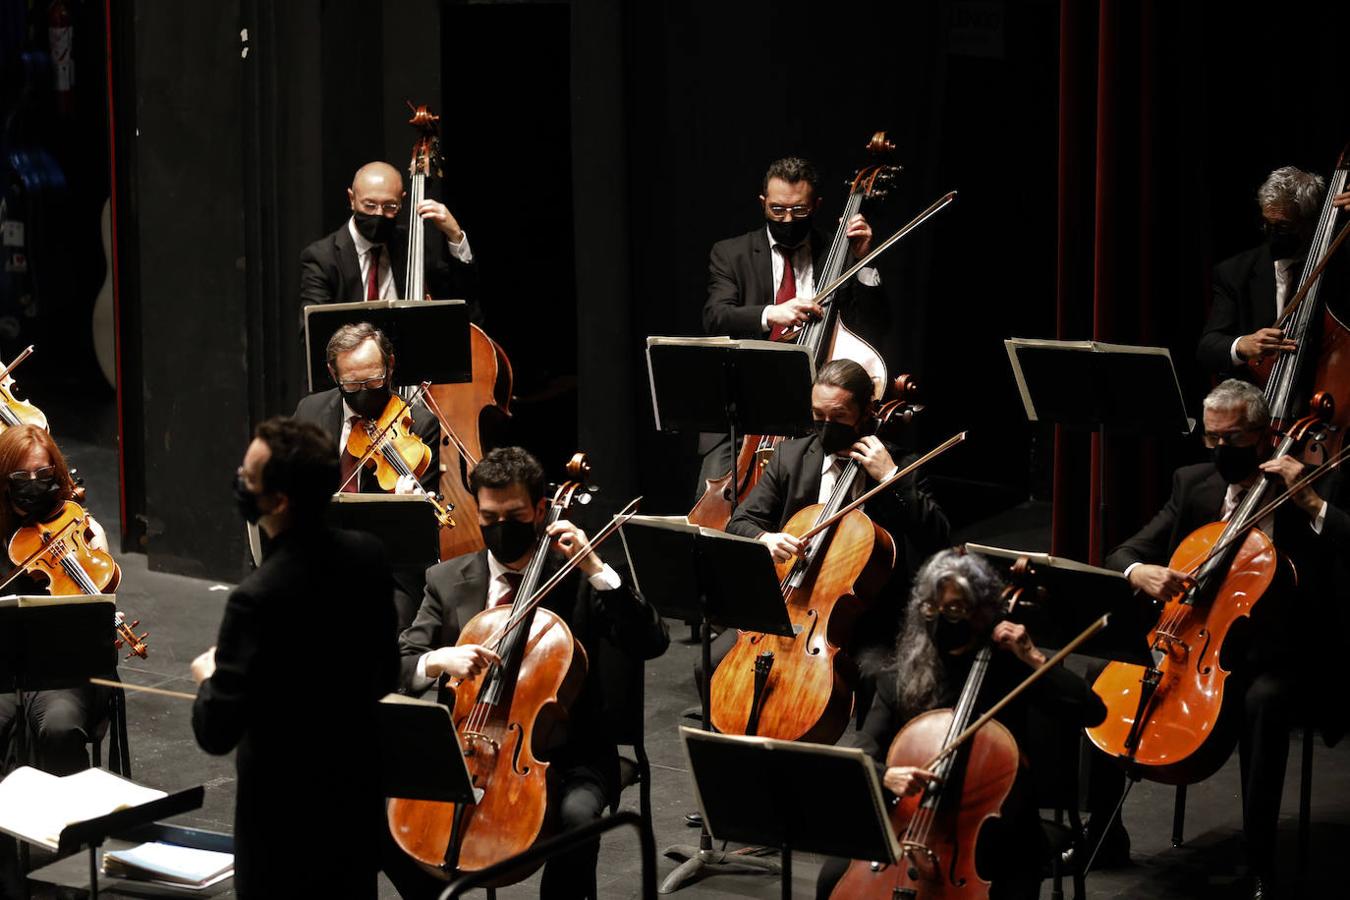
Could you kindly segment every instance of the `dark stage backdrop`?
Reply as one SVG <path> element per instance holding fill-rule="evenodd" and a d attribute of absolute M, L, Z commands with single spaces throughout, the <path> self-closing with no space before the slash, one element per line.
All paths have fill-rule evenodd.
<path fill-rule="evenodd" d="M 376 157 L 404 166 L 411 140 L 403 101 L 426 102 L 442 113 L 447 168 L 436 190 L 461 217 L 482 265 L 488 330 L 505 345 L 517 372 L 516 416 L 503 437 L 536 448 L 552 471 L 577 447 L 593 454 L 605 507 L 642 493 L 645 512 L 685 512 L 694 490 L 693 438 L 654 432 L 642 349 L 648 334 L 698 334 L 710 244 L 761 224 L 756 196 L 765 165 L 789 152 L 813 157 L 824 173 L 823 214 L 832 220 L 871 132 L 886 129 L 906 170 L 887 202 L 867 212 L 881 238 L 947 190 L 960 191 L 958 202 L 881 263 L 893 327 L 875 339 L 896 370 L 919 378 L 928 407 L 912 439 L 925 446 L 967 427 L 972 440 L 932 467 L 940 499 L 962 525 L 1030 496 L 1048 498 L 1053 477 L 1060 552 L 1087 556 L 1090 470 L 1086 441 L 1026 425 L 1001 341 L 1012 335 L 1161 343 L 1172 348 L 1193 402 L 1205 386 L 1189 360 L 1205 312 L 1208 266 L 1257 239 L 1251 195 L 1268 169 L 1288 161 L 1326 172 L 1350 130 L 1331 67 L 1332 29 L 1303 29 L 1306 50 L 1269 48 L 1270 17 L 1216 4 L 1003 2 L 649 2 L 506 3 L 231 0 L 210 10 L 147 2 L 115 4 L 113 63 L 122 246 L 124 398 L 133 398 L 122 426 L 127 469 L 129 525 L 144 524 L 152 566 L 230 578 L 242 573 L 242 533 L 230 509 L 228 483 L 253 423 L 292 408 L 301 390 L 296 291 L 299 250 L 346 219 L 344 190 L 357 166 Z M 1166 468 L 1196 449 L 1179 442 L 1113 448 L 1110 497 L 1116 534 L 1133 528 L 1166 485 Z"/>

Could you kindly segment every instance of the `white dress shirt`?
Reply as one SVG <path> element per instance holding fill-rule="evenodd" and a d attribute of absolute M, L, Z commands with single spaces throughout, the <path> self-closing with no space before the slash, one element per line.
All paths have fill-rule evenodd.
<path fill-rule="evenodd" d="M 369 273 L 370 251 L 375 245 L 363 237 L 356 228 L 354 217 L 350 217 L 348 224 L 348 230 L 354 241 L 361 273 L 361 283 L 363 287 L 362 299 L 365 299 L 364 287 L 369 282 Z M 417 298 L 398 298 L 390 257 L 386 247 L 379 255 L 379 299 L 419 299 Z M 457 243 L 451 242 L 447 237 L 447 245 L 455 258 L 466 264 L 472 262 L 473 256 L 467 238 L 467 232 L 462 232 L 461 240 Z"/>
<path fill-rule="evenodd" d="M 836 484 L 849 458 L 832 455 L 826 455 L 822 462 L 820 490 L 817 503 L 826 503 L 832 494 Z M 855 478 L 850 495 L 845 502 L 851 502 L 863 493 L 863 487 L 866 475 L 865 471 L 861 469 Z M 885 478 L 891 478 L 900 468 L 895 465 Z"/>

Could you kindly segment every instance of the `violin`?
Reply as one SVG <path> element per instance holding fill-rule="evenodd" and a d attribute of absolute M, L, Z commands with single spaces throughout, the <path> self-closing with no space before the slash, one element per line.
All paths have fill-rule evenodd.
<path fill-rule="evenodd" d="M 6 428 L 29 423 L 48 431 L 49 427 L 45 414 L 32 403 L 18 398 L 14 392 L 15 383 L 11 372 L 32 353 L 34 348 L 31 344 L 15 358 L 15 360 L 0 370 L 0 432 Z"/>
<path fill-rule="evenodd" d="M 430 463 L 431 451 L 414 431 L 411 404 L 392 392 L 389 401 L 376 421 L 365 419 L 351 429 L 345 451 L 358 460 L 358 466 L 369 466 L 381 489 L 387 492 L 394 491 L 400 477 L 420 478 Z M 445 504 L 438 498 L 424 491 L 418 483 L 415 491 L 434 506 L 438 522 L 443 529 L 453 528 L 457 523 L 451 515 L 454 506 Z"/>
<path fill-rule="evenodd" d="M 468 485 L 468 473 L 483 453 L 482 428 L 486 416 L 509 417 L 513 382 L 512 366 L 502 347 L 472 322 L 469 327 L 471 380 L 463 383 L 434 385 L 428 390 L 429 404 L 442 411 L 443 446 L 453 445 L 459 458 L 445 461 L 438 491 L 451 508 L 464 510 L 457 528 L 441 530 L 441 559 L 446 559 L 483 549 L 484 545 L 476 514 L 476 500 Z M 410 206 L 408 267 L 405 280 L 407 299 L 430 299 L 425 290 L 424 223 L 414 210 L 425 198 L 425 182 L 434 175 L 440 177 L 441 159 L 437 132 L 439 120 L 425 105 L 408 104 L 413 113 L 408 123 L 420 134 L 413 146 L 410 167 Z"/>
<path fill-rule="evenodd" d="M 1292 569 L 1282 564 L 1272 540 L 1258 526 L 1293 490 L 1267 503 L 1273 479 L 1263 476 L 1252 487 L 1227 521 L 1212 522 L 1190 533 L 1174 551 L 1168 566 L 1191 574 L 1190 587 L 1167 600 L 1148 638 L 1155 663 L 1146 667 L 1114 661 L 1108 664 L 1092 687 L 1107 705 L 1107 716 L 1101 725 L 1086 729 L 1087 736 L 1101 751 L 1124 760 L 1142 777 L 1168 784 L 1190 784 L 1211 776 L 1231 754 L 1237 731 L 1229 726 L 1234 712 L 1227 708 L 1225 687 L 1229 671 L 1223 664 L 1225 646 L 1233 626 L 1247 618 L 1281 575 L 1292 580 Z M 1300 445 L 1317 438 L 1331 416 L 1331 399 L 1324 393 L 1313 399 L 1312 410 L 1283 436 L 1273 458 L 1295 453 Z"/>
<path fill-rule="evenodd" d="M 850 502 L 855 483 L 864 475 L 861 464 L 851 458 L 845 465 L 827 502 L 804 507 L 791 517 L 783 531 L 810 541 L 801 556 L 776 565 L 781 589 L 795 633 L 791 638 L 743 631 L 712 675 L 710 698 L 711 722 L 720 732 L 829 743 L 838 739 L 848 722 L 857 667 L 843 650 L 856 617 L 870 604 L 892 574 L 897 557 L 893 537 Z M 882 430 L 899 416 L 903 404 L 894 401 L 881 407 L 873 431 Z"/>
<path fill-rule="evenodd" d="M 826 308 L 825 316 L 788 335 L 774 336 L 775 340 L 791 341 L 810 348 L 816 368 L 833 359 L 846 358 L 858 362 L 872 377 L 877 401 L 889 396 L 909 404 L 915 398 L 915 386 L 910 376 L 902 376 L 890 384 L 885 362 L 877 351 L 864 339 L 849 329 L 840 318 L 837 304 L 830 303 L 830 293 L 821 293 L 814 298 Z M 769 435 L 747 435 L 742 439 L 730 471 L 720 478 L 707 481 L 703 495 L 687 517 L 691 524 L 723 530 L 731 517 L 733 491 L 738 504 L 742 502 L 757 482 L 782 437 Z M 842 215 L 821 270 L 815 274 L 815 285 L 822 287 L 832 284 L 843 270 L 850 253 L 847 223 L 861 208 L 863 201 L 885 197 L 901 167 L 880 162 L 858 170 L 852 179 Z M 875 132 L 867 146 L 868 152 L 883 158 L 894 152 L 894 145 L 886 139 L 885 132 Z"/>
<path fill-rule="evenodd" d="M 476 871 L 523 852 L 547 834 L 551 825 L 548 763 L 534 756 L 534 747 L 547 746 L 550 733 L 580 691 L 588 666 L 585 650 L 559 616 L 536 602 L 552 540 L 543 533 L 536 543 L 511 606 L 485 609 L 463 626 L 457 645 L 476 644 L 493 647 L 503 661 L 474 676 L 446 684 L 453 697 L 453 718 L 474 787 L 482 792 L 476 805 L 393 798 L 388 805 L 388 820 L 394 839 L 404 851 L 422 863 L 454 871 Z M 580 452 L 568 463 L 569 480 L 556 489 L 548 508 L 546 526 L 558 521 L 574 501 L 586 503 L 585 482 L 590 465 Z M 529 875 L 533 868 L 517 871 L 497 885 L 513 883 Z"/>

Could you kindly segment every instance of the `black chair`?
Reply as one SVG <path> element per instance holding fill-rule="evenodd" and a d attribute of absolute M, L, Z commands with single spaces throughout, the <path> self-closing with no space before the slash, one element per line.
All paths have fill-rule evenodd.
<path fill-rule="evenodd" d="M 1028 708 L 1030 744 L 1026 751 L 1036 764 L 1032 767 L 1034 796 L 1039 809 L 1053 811 L 1052 816 L 1041 820 L 1042 828 L 1048 846 L 1053 900 L 1063 900 L 1064 852 L 1073 849 L 1075 859 L 1081 860 L 1090 849 L 1083 846 L 1083 830 L 1080 813 L 1079 776 L 1082 730 L 1044 716 L 1033 705 Z M 1074 900 L 1082 900 L 1086 897 L 1085 878 L 1080 863 L 1071 873 L 1074 890 Z"/>
<path fill-rule="evenodd" d="M 630 747 L 633 755 L 619 754 L 620 792 L 636 784 L 639 789 L 639 812 L 645 828 L 652 834 L 651 771 L 645 747 L 645 662 L 632 656 L 605 639 L 600 639 L 595 647 L 602 676 L 602 700 L 613 738 L 620 747 Z M 611 805 L 611 812 L 617 812 L 618 798 Z"/>

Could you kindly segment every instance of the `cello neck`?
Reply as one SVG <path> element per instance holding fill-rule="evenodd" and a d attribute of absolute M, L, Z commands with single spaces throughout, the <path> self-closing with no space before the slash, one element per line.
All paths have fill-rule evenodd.
<path fill-rule="evenodd" d="M 404 283 L 406 299 L 421 300 L 426 296 L 424 279 L 425 265 L 424 221 L 417 213 L 417 208 L 425 197 L 426 174 L 415 171 L 410 177 L 410 189 L 407 264 Z"/>
<path fill-rule="evenodd" d="M 976 704 L 991 661 L 991 645 L 986 640 L 977 652 L 956 705 L 942 747 L 949 747 L 955 739 L 964 732 L 974 717 Z M 940 780 L 925 793 L 923 805 L 932 808 L 940 802 L 942 787 L 949 779 L 957 754 L 948 752 L 938 762 L 933 771 Z"/>
<path fill-rule="evenodd" d="M 1302 296 L 1302 300 L 1284 326 L 1286 337 L 1297 342 L 1298 346 L 1294 352 L 1277 356 L 1266 389 L 1266 398 L 1277 427 L 1292 421 L 1302 414 L 1299 395 L 1304 375 L 1310 362 L 1315 362 L 1319 348 L 1306 340 L 1321 319 L 1322 306 L 1319 301 L 1321 279 L 1314 271 L 1316 265 L 1327 253 L 1333 239 L 1338 210 L 1333 204 L 1334 197 L 1345 191 L 1350 171 L 1350 147 L 1340 159 L 1328 185 L 1318 223 L 1306 255 L 1296 290 L 1290 293 L 1290 297 Z"/>

